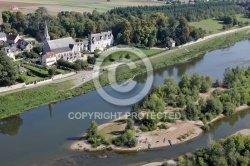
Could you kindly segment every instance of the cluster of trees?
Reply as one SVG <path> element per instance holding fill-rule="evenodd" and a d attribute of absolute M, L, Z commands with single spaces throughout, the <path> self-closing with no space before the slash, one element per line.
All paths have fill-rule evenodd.
<path fill-rule="evenodd" d="M 129 147 L 135 147 L 137 144 L 137 138 L 136 140 L 135 134 L 134 121 L 132 119 L 128 119 L 127 121 L 127 125 L 123 134 L 117 137 L 112 141 L 114 145 L 122 147 L 124 146 Z"/>
<path fill-rule="evenodd" d="M 95 148 L 101 145 L 101 144 L 108 145 L 111 143 L 101 135 L 98 131 L 98 126 L 96 122 L 94 121 L 92 121 L 89 128 L 87 130 L 87 137 L 86 137 L 88 141 L 92 146 L 93 147 Z"/>
<path fill-rule="evenodd" d="M 77 70 L 75 71 L 80 71 L 80 70 L 88 68 L 86 67 L 89 65 L 82 60 L 77 60 L 74 62 L 73 63 L 71 62 L 66 61 L 62 58 L 57 61 L 57 65 L 66 67 L 72 69 Z"/>
<path fill-rule="evenodd" d="M 62 37 L 70 36 L 74 38 L 84 38 L 90 33 L 94 33 L 109 30 L 111 29 L 118 44 L 139 44 L 151 47 L 155 45 L 160 46 L 165 46 L 168 38 L 172 38 L 176 41 L 177 45 L 183 44 L 191 40 L 195 40 L 205 36 L 205 31 L 188 25 L 188 21 L 197 21 L 209 18 L 219 18 L 227 15 L 231 15 L 242 12 L 241 8 L 230 3 L 222 2 L 218 3 L 203 3 L 195 5 L 160 6 L 152 6 L 116 8 L 104 13 L 100 13 L 95 10 L 91 13 L 68 12 L 68 11 L 58 13 L 56 17 L 48 15 L 47 9 L 43 7 L 38 8 L 34 13 L 24 14 L 19 11 L 14 13 L 7 11 L 2 11 L 3 24 L 1 25 L 3 30 L 9 33 L 9 32 L 23 34 L 28 34 L 41 40 L 42 38 L 44 27 L 44 22 L 47 21 L 49 28 L 51 39 L 56 39 Z"/>
<path fill-rule="evenodd" d="M 240 135 L 235 135 L 228 138 L 219 140 L 218 142 L 213 141 L 209 142 L 208 147 L 206 148 L 198 148 L 194 154 L 189 153 L 184 156 L 180 156 L 178 159 L 178 166 L 191 166 L 195 165 L 208 166 L 224 166 L 233 165 L 248 166 L 249 164 L 250 146 L 249 141 L 250 143 L 250 136 Z"/>
<path fill-rule="evenodd" d="M 165 14 L 170 17 L 179 18 L 184 17 L 189 21 L 199 21 L 210 18 L 220 18 L 218 17 L 234 14 L 241 13 L 243 12 L 242 8 L 241 8 L 233 3 L 229 2 L 208 2 L 204 3 L 197 3 L 193 5 L 186 4 L 180 5 L 174 5 L 168 6 L 170 5 L 162 6 L 150 6 L 128 7 L 120 7 L 110 10 L 109 14 L 110 13 L 113 14 L 117 14 L 121 16 L 134 15 L 141 16 L 141 14 L 146 13 L 154 13 L 161 12 Z"/>
<path fill-rule="evenodd" d="M 228 68 L 225 70 L 223 82 L 218 80 L 213 84 L 214 87 L 224 87 L 224 90 L 216 89 L 208 98 L 200 97 L 199 94 L 208 92 L 212 86 L 212 79 L 208 76 L 201 76 L 200 74 L 196 73 L 190 76 L 186 74 L 182 76 L 180 82 L 178 83 L 171 77 L 166 79 L 164 85 L 155 85 L 152 91 L 149 95 L 145 97 L 143 101 L 133 107 L 132 111 L 138 113 L 144 112 L 145 116 L 141 119 L 138 117 L 134 119 L 141 124 L 140 129 L 143 131 L 151 131 L 156 129 L 159 122 L 174 122 L 174 120 L 167 117 L 170 117 L 166 114 L 164 112 L 166 106 L 175 107 L 179 108 L 179 111 L 183 120 L 187 119 L 190 120 L 202 120 L 204 124 L 204 131 L 209 129 L 207 122 L 212 120 L 215 117 L 221 114 L 227 115 L 231 115 L 235 112 L 237 107 L 246 104 L 250 104 L 250 90 L 249 86 L 250 82 L 250 67 L 237 67 L 235 68 Z M 164 116 L 154 116 L 158 113 L 162 113 Z"/>
<path fill-rule="evenodd" d="M 114 138 L 110 140 L 105 138 L 100 134 L 98 130 L 98 126 L 96 122 L 94 121 L 92 121 L 90 126 L 87 130 L 87 138 L 88 142 L 93 146 L 91 147 L 97 147 L 101 145 L 102 144 L 106 145 L 110 145 L 112 143 L 117 146 L 121 146 L 134 147 L 137 145 L 137 141 L 135 137 L 135 133 L 134 122 L 132 119 L 128 119 L 127 122 L 127 124 L 125 130 L 121 135 Z"/>

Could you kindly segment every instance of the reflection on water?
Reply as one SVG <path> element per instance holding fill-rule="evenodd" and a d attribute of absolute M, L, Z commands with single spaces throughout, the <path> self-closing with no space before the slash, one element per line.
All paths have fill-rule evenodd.
<path fill-rule="evenodd" d="M 8 135 L 13 136 L 17 134 L 18 134 L 18 132 L 21 125 L 22 127 L 23 121 L 23 119 L 19 116 L 21 115 L 16 115 L 8 118 L 2 119 L 0 121 L 0 133 L 6 135 L 4 134 Z"/>

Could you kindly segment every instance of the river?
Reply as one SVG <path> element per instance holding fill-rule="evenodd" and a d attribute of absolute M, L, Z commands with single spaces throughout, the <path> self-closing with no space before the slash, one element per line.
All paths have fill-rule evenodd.
<path fill-rule="evenodd" d="M 208 133 L 203 134 L 188 142 L 164 148 L 129 154 L 120 154 L 112 152 L 97 152 L 93 153 L 85 152 L 75 152 L 68 149 L 70 144 L 82 134 L 89 126 L 91 119 L 71 120 L 67 117 L 69 112 L 130 112 L 131 106 L 124 107 L 112 105 L 101 98 L 95 90 L 86 94 L 67 100 L 53 104 L 39 107 L 28 111 L 16 116 L 0 120 L 0 157 L 1 165 L 5 166 L 16 165 L 82 165 L 90 166 L 99 165 L 127 165 L 133 163 L 138 163 L 175 157 L 186 152 L 191 152 L 198 147 L 205 147 L 210 133 L 215 140 L 230 135 L 238 130 L 245 128 L 249 128 L 250 124 L 250 111 L 246 110 L 229 117 L 220 120 L 214 123 L 212 130 Z M 230 67 L 250 65 L 250 57 L 249 52 L 250 40 L 239 42 L 229 48 L 216 50 L 208 53 L 204 56 L 193 59 L 188 62 L 161 69 L 154 72 L 154 83 L 158 84 L 162 84 L 167 76 L 172 76 L 178 79 L 185 73 L 199 72 L 203 75 L 210 75 L 214 80 L 222 78 L 225 68 Z M 146 79 L 146 75 L 135 77 L 133 81 L 137 83 L 136 87 L 128 94 L 122 95 L 113 91 L 110 86 L 103 87 L 108 93 L 121 98 L 125 98 L 136 95 L 142 88 Z M 97 124 L 103 124 L 109 120 L 97 119 Z M 103 154 L 107 155 L 107 158 L 101 158 Z"/>

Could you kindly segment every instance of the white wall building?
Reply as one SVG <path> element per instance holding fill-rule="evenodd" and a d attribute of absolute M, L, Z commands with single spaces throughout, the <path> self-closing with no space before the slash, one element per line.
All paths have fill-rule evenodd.
<path fill-rule="evenodd" d="M 7 40 L 7 36 L 4 32 L 0 32 L 0 41 L 2 41 L 6 42 Z"/>
<path fill-rule="evenodd" d="M 114 42 L 114 38 L 112 32 L 113 31 L 106 31 L 108 32 L 104 32 L 93 34 L 89 34 L 88 36 L 89 44 L 89 48 L 90 52 L 93 52 L 98 49 L 102 51 L 108 46 L 112 46 Z"/>

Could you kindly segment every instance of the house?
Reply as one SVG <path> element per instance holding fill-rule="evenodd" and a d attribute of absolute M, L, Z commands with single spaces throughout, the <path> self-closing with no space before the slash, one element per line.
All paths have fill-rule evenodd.
<path fill-rule="evenodd" d="M 46 54 L 42 56 L 42 65 L 45 65 L 49 66 L 55 64 L 57 60 L 56 53 L 54 52 L 47 52 Z"/>
<path fill-rule="evenodd" d="M 0 41 L 6 42 L 7 40 L 7 36 L 4 32 L 0 32 Z"/>
<path fill-rule="evenodd" d="M 15 44 L 21 39 L 19 35 L 10 34 L 8 35 L 7 36 L 7 43 L 11 44 Z"/>
<path fill-rule="evenodd" d="M 176 43 L 171 37 L 167 42 L 167 46 L 170 48 L 171 48 L 175 47 Z"/>
<path fill-rule="evenodd" d="M 102 51 L 108 46 L 109 46 L 113 45 L 114 41 L 114 37 L 113 36 L 112 31 L 106 31 L 108 32 L 103 32 L 94 34 L 90 34 L 88 35 L 89 47 L 90 52 L 93 52 L 98 49 Z"/>
<path fill-rule="evenodd" d="M 11 10 L 19 10 L 18 6 L 14 5 L 12 7 L 11 5 Z"/>
<path fill-rule="evenodd" d="M 8 47 L 4 47 L 3 46 L 2 51 L 4 51 L 7 55 L 8 56 L 14 60 L 15 60 L 15 56 L 20 53 L 18 49 L 15 47 L 10 46 Z"/>
<path fill-rule="evenodd" d="M 30 52 L 30 51 L 33 47 L 33 45 L 31 43 L 21 39 L 21 40 L 18 41 L 18 47 L 22 50 L 24 50 Z"/>
<path fill-rule="evenodd" d="M 66 61 L 73 62 L 79 59 L 82 59 L 83 57 L 83 56 L 80 51 L 80 49 L 77 44 L 73 39 L 72 37 L 62 38 L 54 40 L 50 40 L 50 37 L 48 31 L 47 25 L 45 22 L 44 38 L 42 58 L 42 64 L 45 65 L 49 65 L 53 64 L 52 61 L 56 61 L 62 58 Z"/>

